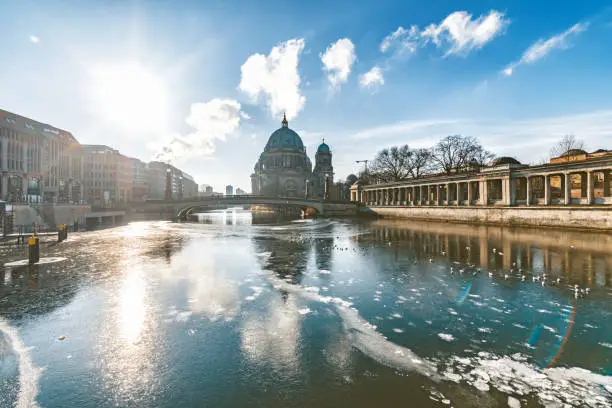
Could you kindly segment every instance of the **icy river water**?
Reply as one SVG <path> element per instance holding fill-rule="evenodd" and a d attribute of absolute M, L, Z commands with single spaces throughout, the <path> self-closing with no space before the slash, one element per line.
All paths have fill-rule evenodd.
<path fill-rule="evenodd" d="M 327 219 L 288 221 L 262 224 L 253 222 L 250 212 L 229 210 L 200 215 L 200 223 L 138 222 L 114 229 L 70 234 L 66 242 L 41 247 L 42 257 L 58 257 L 59 261 L 29 268 L 3 265 L 24 258 L 23 250 L 0 247 L 0 407 L 532 407 L 543 406 L 612 407 L 612 237 L 608 234 L 478 226 L 411 221 Z"/>

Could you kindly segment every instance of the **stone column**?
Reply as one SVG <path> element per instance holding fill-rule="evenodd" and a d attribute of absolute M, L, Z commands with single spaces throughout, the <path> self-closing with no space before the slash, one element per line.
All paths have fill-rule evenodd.
<path fill-rule="evenodd" d="M 593 172 L 591 171 L 587 171 L 587 204 L 590 205 L 594 203 L 594 183 Z"/>
<path fill-rule="evenodd" d="M 545 176 L 544 174 L 544 205 L 550 205 L 551 201 L 551 190 L 550 179 L 550 175 L 546 174 Z"/>
<path fill-rule="evenodd" d="M 516 180 L 511 177 L 508 179 L 509 187 L 509 192 L 510 200 L 508 204 L 508 205 L 512 206 L 516 205 Z"/>
<path fill-rule="evenodd" d="M 489 203 L 488 198 L 488 184 L 486 179 L 484 180 L 483 181 L 483 202 L 485 206 L 488 206 Z"/>
<path fill-rule="evenodd" d="M 467 183 L 467 190 L 468 202 L 467 204 L 468 206 L 472 204 L 473 197 L 472 188 L 472 183 L 471 181 Z"/>
<path fill-rule="evenodd" d="M 527 206 L 531 205 L 531 183 L 530 178 L 528 175 L 526 178 L 526 204 Z"/>
<path fill-rule="evenodd" d="M 441 202 L 441 196 L 440 194 L 441 188 L 439 184 L 437 184 L 436 187 L 436 205 L 439 206 Z"/>
<path fill-rule="evenodd" d="M 462 183 L 458 182 L 456 184 L 455 182 L 456 190 L 456 205 L 458 206 L 460 205 L 461 197 L 461 184 Z"/>
<path fill-rule="evenodd" d="M 563 177 L 564 187 L 563 192 L 564 190 L 564 204 L 566 205 L 570 205 L 571 203 L 571 174 L 569 173 L 564 173 Z"/>
<path fill-rule="evenodd" d="M 451 200 L 450 199 L 450 183 L 446 183 L 445 186 L 445 195 L 446 205 L 449 205 Z"/>

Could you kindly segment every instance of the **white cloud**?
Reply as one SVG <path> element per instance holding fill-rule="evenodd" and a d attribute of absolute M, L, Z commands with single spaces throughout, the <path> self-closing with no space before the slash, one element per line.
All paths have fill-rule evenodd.
<path fill-rule="evenodd" d="M 40 42 L 40 38 L 34 35 L 30 35 L 29 37 L 29 41 L 34 44 L 38 44 Z"/>
<path fill-rule="evenodd" d="M 241 80 L 238 88 L 248 95 L 253 103 L 257 103 L 263 96 L 272 115 L 279 118 L 285 111 L 288 119 L 295 118 L 304 105 L 307 99 L 300 92 L 300 76 L 298 70 L 298 64 L 300 55 L 304 49 L 305 43 L 304 39 L 291 39 L 272 48 L 269 55 L 257 54 L 250 55 L 241 68 Z"/>
<path fill-rule="evenodd" d="M 240 119 L 244 114 L 241 110 L 241 104 L 231 99 L 220 99 L 216 98 L 206 102 L 192 103 L 186 122 L 193 130 L 185 135 L 175 134 L 157 143 L 156 148 L 155 160 L 172 161 L 179 159 L 185 159 L 197 155 L 205 155 L 212 154 L 215 150 L 215 141 L 220 140 L 224 141 L 227 136 L 235 132 L 240 124 Z"/>
<path fill-rule="evenodd" d="M 432 41 L 436 46 L 441 47 L 444 43 L 448 43 L 449 47 L 445 55 L 456 54 L 466 54 L 470 52 L 481 48 L 501 33 L 509 23 L 509 20 L 504 18 L 504 13 L 492 10 L 486 15 L 482 15 L 472 21 L 472 15 L 465 11 L 457 11 L 447 16 L 439 25 L 431 24 L 420 35 L 427 41 Z"/>
<path fill-rule="evenodd" d="M 414 25 L 407 29 L 401 26 L 399 26 L 395 31 L 384 38 L 380 45 L 380 51 L 384 53 L 393 48 L 399 54 L 407 52 L 411 54 L 415 53 L 419 45 L 420 35 L 418 26 Z"/>
<path fill-rule="evenodd" d="M 384 77 L 382 71 L 379 66 L 374 66 L 371 70 L 361 75 L 359 81 L 361 88 L 367 88 L 376 87 L 384 84 Z"/>
<path fill-rule="evenodd" d="M 513 73 L 516 67 L 522 64 L 531 64 L 543 58 L 555 49 L 565 50 L 570 46 L 568 38 L 576 35 L 584 31 L 588 28 L 588 23 L 577 23 L 562 33 L 546 39 L 540 38 L 525 51 L 519 60 L 511 64 L 502 70 L 502 74 L 506 76 L 511 76 Z"/>
<path fill-rule="evenodd" d="M 323 64 L 323 70 L 327 73 L 327 77 L 331 84 L 332 88 L 336 88 L 343 83 L 347 82 L 352 66 L 356 60 L 355 47 L 351 40 L 347 38 L 343 38 L 330 45 L 320 57 Z"/>
<path fill-rule="evenodd" d="M 400 27 L 382 40 L 380 47 L 381 53 L 394 49 L 399 53 L 408 51 L 412 54 L 416 52 L 418 48 L 423 47 L 431 42 L 439 48 L 447 48 L 445 56 L 453 54 L 466 55 L 470 52 L 481 48 L 503 32 L 509 21 L 504 14 L 498 11 L 492 10 L 487 14 L 472 20 L 472 15 L 465 11 L 457 11 L 450 14 L 438 25 L 431 24 L 421 31 L 418 26 L 414 25 L 407 29 Z"/>

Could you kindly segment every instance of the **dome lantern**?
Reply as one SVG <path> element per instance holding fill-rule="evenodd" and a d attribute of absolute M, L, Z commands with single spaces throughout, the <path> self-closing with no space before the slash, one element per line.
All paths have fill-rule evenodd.
<path fill-rule="evenodd" d="M 286 117 L 286 113 L 284 113 L 283 116 L 283 118 L 281 122 L 283 128 L 284 127 L 288 127 L 288 122 Z"/>

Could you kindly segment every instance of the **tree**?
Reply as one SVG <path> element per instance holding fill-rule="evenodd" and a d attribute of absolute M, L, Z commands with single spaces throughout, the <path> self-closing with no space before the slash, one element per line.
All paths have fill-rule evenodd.
<path fill-rule="evenodd" d="M 371 173 L 374 178 L 384 182 L 388 182 L 399 181 L 407 177 L 410 173 L 410 159 L 412 155 L 412 152 L 407 144 L 399 147 L 395 146 L 379 151 L 371 166 Z"/>
<path fill-rule="evenodd" d="M 556 157 L 567 156 L 569 161 L 568 151 L 576 149 L 583 150 L 585 149 L 585 145 L 583 141 L 576 138 L 574 134 L 567 134 L 552 147 L 550 151 L 551 157 Z"/>
<path fill-rule="evenodd" d="M 477 139 L 471 136 L 455 135 L 448 135 L 437 143 L 432 150 L 431 157 L 433 162 L 439 169 L 447 174 L 454 172 L 464 171 L 474 166 L 484 166 L 493 156 L 493 154 L 485 150 Z"/>
<path fill-rule="evenodd" d="M 432 153 L 430 149 L 421 148 L 412 150 L 412 153 L 409 158 L 410 164 L 409 162 L 408 168 L 409 174 L 414 178 L 418 178 L 427 172 L 431 167 Z"/>

